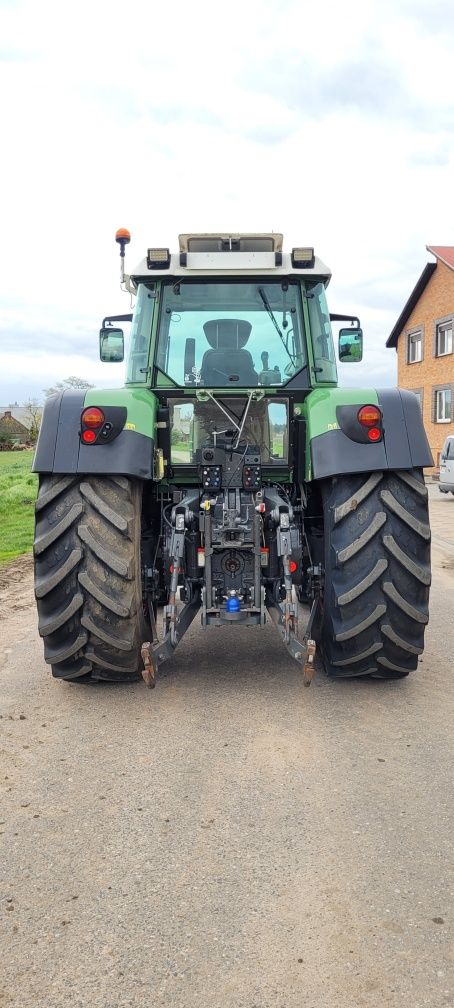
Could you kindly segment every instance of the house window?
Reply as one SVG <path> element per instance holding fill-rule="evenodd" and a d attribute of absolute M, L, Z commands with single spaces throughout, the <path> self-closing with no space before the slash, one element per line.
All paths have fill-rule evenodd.
<path fill-rule="evenodd" d="M 441 356 L 451 354 L 453 350 L 453 322 L 451 318 L 449 321 L 437 324 L 436 329 L 436 356 Z"/>
<path fill-rule="evenodd" d="M 416 395 L 421 411 L 422 413 L 423 411 L 423 391 L 420 389 L 412 389 L 411 391 Z"/>
<path fill-rule="evenodd" d="M 452 413 L 452 388 L 445 388 L 443 389 L 436 389 L 434 395 L 434 419 L 436 423 L 446 423 L 451 421 Z"/>
<path fill-rule="evenodd" d="M 408 334 L 407 358 L 407 362 L 410 363 L 418 362 L 422 361 L 422 331 L 420 330 Z"/>

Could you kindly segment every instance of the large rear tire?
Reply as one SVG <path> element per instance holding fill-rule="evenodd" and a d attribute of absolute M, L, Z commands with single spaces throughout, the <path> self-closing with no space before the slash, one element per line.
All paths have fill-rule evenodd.
<path fill-rule="evenodd" d="M 45 661 L 52 665 L 52 675 L 66 680 L 83 681 L 104 680 L 129 683 L 139 678 L 141 666 L 140 646 L 150 633 L 143 614 L 140 547 L 142 486 L 140 482 L 121 477 L 83 476 L 79 477 L 42 475 L 40 481 L 36 510 L 34 554 L 35 558 L 35 590 L 39 619 L 39 632 L 44 642 Z"/>
<path fill-rule="evenodd" d="M 335 677 L 370 676 L 384 678 L 402 678 L 417 667 L 418 657 L 423 651 L 424 630 L 428 620 L 428 603 L 430 579 L 430 531 L 428 515 L 428 496 L 421 469 L 409 471 L 383 472 L 332 478 L 323 488 L 325 535 L 325 591 L 321 647 L 327 673 Z"/>

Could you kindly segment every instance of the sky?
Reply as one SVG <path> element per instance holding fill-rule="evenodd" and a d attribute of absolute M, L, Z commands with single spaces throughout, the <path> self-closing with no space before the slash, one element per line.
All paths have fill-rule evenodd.
<path fill-rule="evenodd" d="M 177 234 L 194 231 L 283 231 L 285 248 L 310 244 L 334 274 L 327 292 L 331 311 L 359 315 L 366 337 L 363 363 L 339 366 L 341 384 L 376 386 L 396 384 L 396 353 L 384 344 L 426 262 L 433 261 L 425 245 L 453 245 L 454 99 L 453 74 L 454 4 L 449 0 L 329 0 L 321 5 L 300 0 L 232 0 L 222 5 L 212 0 L 119 3 L 115 0 L 84 0 L 68 5 L 49 0 L 0 0 L 1 155 L 0 160 L 1 239 L 0 250 L 0 405 L 43 397 L 43 389 L 71 374 L 105 388 L 123 383 L 122 365 L 99 363 L 98 332 L 103 316 L 130 311 L 130 297 L 120 291 L 117 227 L 128 227 L 132 236 L 126 263 L 131 272 L 150 245 L 177 248 Z"/>

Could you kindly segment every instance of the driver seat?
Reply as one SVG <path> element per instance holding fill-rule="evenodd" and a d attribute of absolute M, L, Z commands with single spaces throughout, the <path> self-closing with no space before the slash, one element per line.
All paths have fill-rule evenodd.
<path fill-rule="evenodd" d="M 252 327 L 251 323 L 244 320 L 232 319 L 219 319 L 206 322 L 203 327 L 208 342 L 211 348 L 204 353 L 201 366 L 201 384 L 208 386 L 227 386 L 234 383 L 239 386 L 258 386 L 258 375 L 254 368 L 252 356 L 244 347 L 249 337 Z"/>

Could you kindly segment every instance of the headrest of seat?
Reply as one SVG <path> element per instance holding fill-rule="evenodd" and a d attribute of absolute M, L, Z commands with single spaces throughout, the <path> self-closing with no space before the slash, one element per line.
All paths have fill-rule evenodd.
<path fill-rule="evenodd" d="M 230 350 L 239 349 L 245 346 L 249 337 L 253 325 L 247 321 L 235 319 L 220 319 L 207 321 L 203 326 L 207 340 L 211 347 L 216 350 Z"/>

